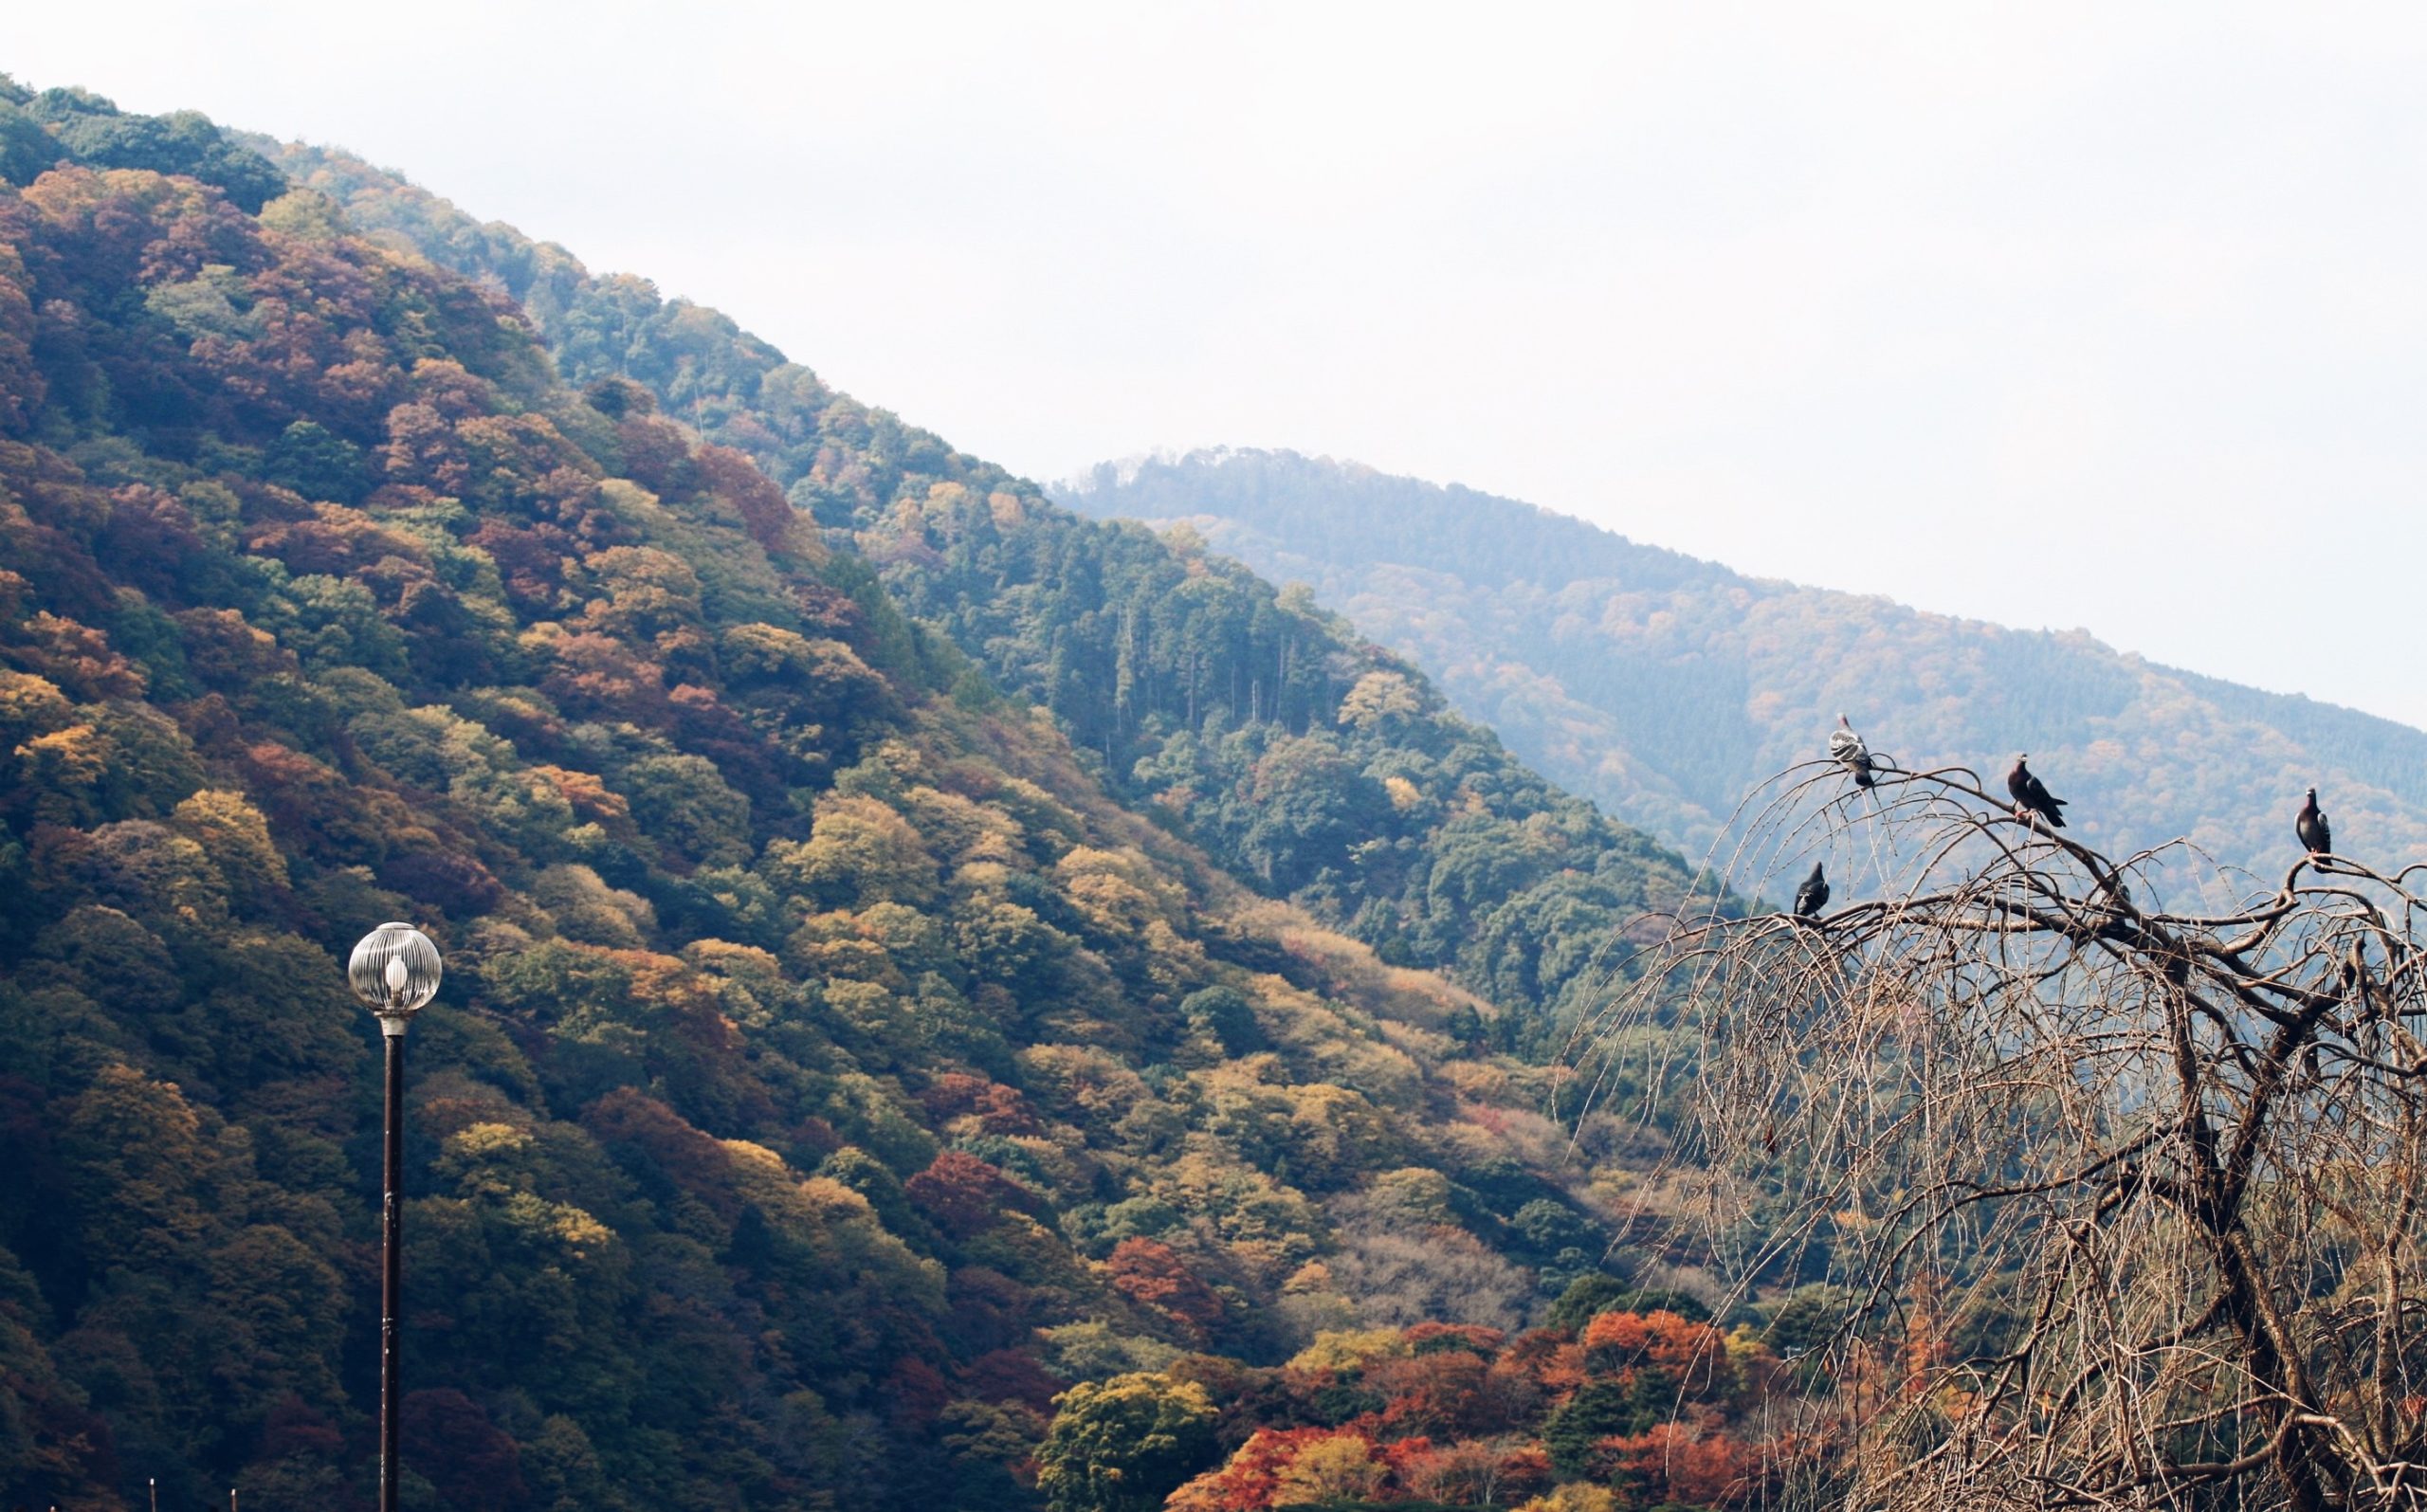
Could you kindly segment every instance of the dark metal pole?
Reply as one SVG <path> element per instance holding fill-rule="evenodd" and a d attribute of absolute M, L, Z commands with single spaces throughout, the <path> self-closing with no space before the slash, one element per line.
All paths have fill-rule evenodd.
<path fill-rule="evenodd" d="M 404 1050 L 403 1024 L 382 1022 L 385 1055 L 385 1095 L 382 1232 L 383 1257 L 381 1341 L 380 1452 L 379 1512 L 398 1512 L 400 1385 L 399 1380 L 399 1316 L 401 1302 L 401 1214 L 403 1166 L 402 1130 Z"/>

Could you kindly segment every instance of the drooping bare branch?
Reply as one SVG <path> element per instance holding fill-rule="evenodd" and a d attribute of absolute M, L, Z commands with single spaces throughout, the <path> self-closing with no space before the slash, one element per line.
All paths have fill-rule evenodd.
<path fill-rule="evenodd" d="M 2420 929 L 2425 867 L 2389 874 L 2343 857 L 2301 857 L 2277 882 L 2239 885 L 2184 844 L 2113 860 L 1994 800 L 1971 772 L 1878 769 L 1875 788 L 1855 790 L 1834 762 L 1788 772 L 1741 812 L 1724 870 L 1738 895 L 1758 894 L 1824 860 L 1838 906 L 1809 921 L 1769 912 L 1681 918 L 1652 967 L 1592 1028 L 1588 1085 L 1625 1073 L 1667 1098 L 1680 1164 L 1706 1170 L 1698 1240 L 1751 1286 L 1822 1272 L 1852 1298 L 1830 1364 L 1855 1422 L 1842 1482 L 1860 1507 L 2387 1507 L 2427 1503 L 2427 1295 L 2418 1189 L 2427 1161 L 2427 958 Z"/>

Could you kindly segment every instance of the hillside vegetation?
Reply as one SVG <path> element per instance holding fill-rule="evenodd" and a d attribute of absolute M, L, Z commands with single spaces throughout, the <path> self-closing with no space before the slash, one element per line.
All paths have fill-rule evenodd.
<path fill-rule="evenodd" d="M 1879 599 L 1751 578 L 1517 501 L 1284 452 L 1215 451 L 1101 468 L 1060 498 L 1090 515 L 1191 525 L 1268 577 L 1311 584 L 1316 599 L 1425 668 L 1464 713 L 1498 730 L 1520 756 L 1618 817 L 1701 855 L 1749 788 L 1790 763 L 1818 756 L 1840 710 L 1882 752 L 1911 767 L 1961 761 L 1998 781 L 2016 752 L 2028 751 L 2086 841 L 2116 855 L 2187 834 L 2221 862 L 2274 880 L 2296 852 L 2290 822 L 2306 786 L 2318 785 L 2337 830 L 2387 858 L 2427 857 L 2427 733 L 2348 710 L 2157 666 L 2076 632 L 2023 631 L 1922 612 Z M 2316 628 L 2315 608 L 2289 610 L 2293 633 Z"/>
<path fill-rule="evenodd" d="M 197 1504 L 236 1485 L 249 1508 L 367 1505 L 376 1346 L 377 1035 L 342 983 L 343 952 L 382 920 L 416 920 L 446 951 L 447 982 L 411 1035 L 406 1457 L 411 1507 L 478 1509 L 1134 1506 L 1201 1473 L 1191 1505 L 1262 1506 L 1303 1491 L 1502 1502 L 1585 1477 L 1698 1502 L 1748 1495 L 1763 1405 L 1790 1385 L 1765 1335 L 1616 1286 L 1688 1258 L 1616 1246 L 1657 1131 L 1553 1123 L 1551 1073 L 1490 1048 L 1549 1021 L 1637 906 L 1680 896 L 1675 861 L 1530 774 L 1399 664 L 1307 605 L 1187 544 L 1069 517 L 1023 484 L 824 388 L 716 318 L 484 228 L 479 258 L 424 259 L 377 217 L 429 204 L 392 180 L 289 191 L 201 117 L 135 118 L 72 90 L 34 94 L 0 85 L 0 1476 L 9 1500 L 89 1508 Z M 466 278 L 527 254 L 531 278 Z"/>
<path fill-rule="evenodd" d="M 960 649 L 990 682 L 1047 709 L 1115 795 L 1164 817 L 1252 887 L 1290 899 L 1398 965 L 1440 968 L 1511 1013 L 1495 1028 L 1502 1043 L 1540 1054 L 1552 1050 L 1629 950 L 1628 926 L 1686 896 L 1688 876 L 1677 857 L 1527 770 L 1487 729 L 1451 711 L 1419 672 L 1314 605 L 1188 539 L 1084 518 L 1049 502 L 1038 488 L 832 390 L 719 313 L 660 294 L 636 277 L 594 277 L 565 250 L 470 218 L 429 192 L 337 151 L 259 141 L 299 184 L 326 196 L 373 236 L 501 288 L 519 301 L 569 380 L 631 379 L 703 436 L 751 456 L 849 556 L 867 561 L 904 612 Z"/>

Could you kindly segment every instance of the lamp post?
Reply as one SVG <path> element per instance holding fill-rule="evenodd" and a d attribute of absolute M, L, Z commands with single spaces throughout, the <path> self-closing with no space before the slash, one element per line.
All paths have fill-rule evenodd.
<path fill-rule="evenodd" d="M 380 1019 L 385 1063 L 382 1237 L 383 1269 L 382 1282 L 379 1512 L 397 1512 L 399 1460 L 399 1318 L 401 1300 L 402 1105 L 405 1032 L 413 1015 L 433 997 L 441 979 L 441 960 L 436 947 L 425 935 L 402 922 L 381 924 L 356 946 L 347 968 L 351 987 Z"/>

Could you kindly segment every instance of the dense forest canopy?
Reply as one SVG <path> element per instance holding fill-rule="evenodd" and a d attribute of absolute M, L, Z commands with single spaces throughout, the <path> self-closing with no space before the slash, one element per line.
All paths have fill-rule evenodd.
<path fill-rule="evenodd" d="M 1237 449 L 1103 466 L 1058 497 L 1087 515 L 1190 525 L 1268 577 L 1310 583 L 1319 600 L 1427 669 L 1462 711 L 1502 732 L 1521 757 L 1625 820 L 1701 855 L 1743 793 L 1768 774 L 1816 753 L 1840 711 L 1882 752 L 1915 769 L 1960 761 L 1994 776 L 2020 750 L 2071 798 L 2083 834 L 2115 854 L 2186 835 L 2220 862 L 2268 878 L 2279 873 L 2303 789 L 2318 785 L 2343 829 L 2390 857 L 2427 854 L 2427 733 L 2345 709 L 2153 665 L 2074 632 L 2022 631 L 1917 611 L 1879 599 L 1753 579 L 1525 503 L 1287 453 Z M 2300 602 L 2288 622 L 2330 647 L 2329 605 Z"/>
<path fill-rule="evenodd" d="M 198 116 L 135 117 L 72 89 L 32 93 L 0 78 L 0 1475 L 9 1499 L 86 1508 L 192 1505 L 235 1485 L 250 1507 L 364 1505 L 376 1341 L 376 1029 L 343 986 L 342 953 L 380 920 L 416 920 L 447 952 L 447 987 L 412 1029 L 407 1216 L 409 1505 L 438 1509 L 989 1507 L 1270 1506 L 1278 1499 L 1721 1503 L 1753 1494 L 1798 1374 L 1779 1359 L 1826 1301 L 1789 1291 L 1714 1321 L 1692 1261 L 1642 1230 L 1659 1128 L 1551 1120 L 1555 1072 L 1505 1051 L 1552 1035 L 1640 909 L 1686 895 L 1675 860 L 1531 774 L 1403 665 L 1195 542 L 1075 519 L 1024 484 L 827 389 L 718 317 L 452 213 L 401 181 L 301 149 L 268 160 Z"/>
<path fill-rule="evenodd" d="M 1512 1014 L 1498 1026 L 1504 1043 L 1540 1054 L 1558 1047 L 1610 967 L 1632 952 L 1628 923 L 1686 895 L 1690 880 L 1677 858 L 1524 768 L 1487 729 L 1454 714 L 1415 669 L 1359 637 L 1301 592 L 1278 590 L 1192 537 L 1088 519 L 1054 505 L 1034 486 L 834 391 L 718 312 L 662 297 L 641 279 L 593 276 L 565 250 L 472 218 L 409 182 L 336 151 L 261 141 L 256 145 L 374 237 L 500 287 L 520 301 L 569 381 L 630 378 L 704 437 L 752 456 L 845 555 L 868 562 L 903 610 L 957 646 L 992 682 L 1048 709 L 1116 795 L 1167 819 L 1250 885 L 1289 898 L 1398 964 L 1444 969 Z"/>

